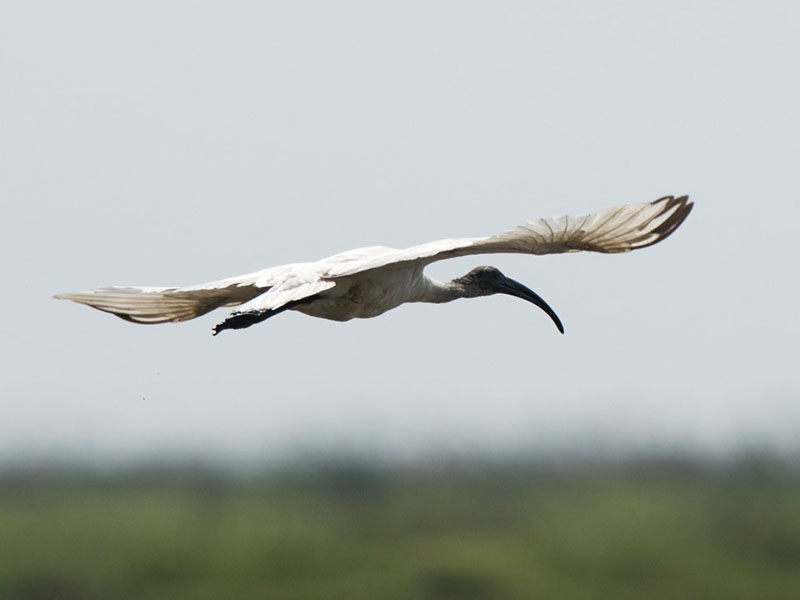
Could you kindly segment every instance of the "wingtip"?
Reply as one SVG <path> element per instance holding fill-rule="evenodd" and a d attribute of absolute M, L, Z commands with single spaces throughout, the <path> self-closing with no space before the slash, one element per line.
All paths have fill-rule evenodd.
<path fill-rule="evenodd" d="M 655 244 L 669 237 L 686 219 L 691 212 L 694 205 L 689 199 L 689 195 L 675 196 L 670 195 L 657 199 L 650 204 L 654 206 L 661 203 L 666 203 L 659 210 L 659 214 L 670 213 L 668 217 L 656 228 L 649 230 L 648 234 L 655 234 L 654 238 L 648 240 L 641 245 L 631 247 L 630 250 L 644 248 Z"/>
<path fill-rule="evenodd" d="M 666 203 L 667 207 L 665 208 L 670 208 L 678 204 L 684 205 L 693 203 L 690 201 L 690 197 L 687 193 L 682 195 L 669 195 L 663 196 L 651 202 L 653 205 L 661 203 Z"/>
<path fill-rule="evenodd" d="M 694 202 L 690 200 L 690 196 L 687 194 L 675 197 L 675 203 L 681 204 L 686 211 L 687 215 L 691 210 L 694 205 Z"/>

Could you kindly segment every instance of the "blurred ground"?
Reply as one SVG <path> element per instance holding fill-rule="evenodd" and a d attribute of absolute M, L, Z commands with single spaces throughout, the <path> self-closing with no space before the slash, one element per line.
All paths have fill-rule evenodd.
<path fill-rule="evenodd" d="M 361 599 L 556 599 L 800 598 L 800 473 L 772 462 L 747 461 L 733 466 L 702 467 L 688 463 L 654 462 L 623 466 L 577 465 L 545 468 L 522 465 L 457 466 L 433 469 L 385 469 L 344 466 L 289 469 L 256 476 L 236 476 L 194 469 L 146 470 L 121 474 L 6 473 L 0 481 L 0 598 L 21 600 L 114 598 Z"/>

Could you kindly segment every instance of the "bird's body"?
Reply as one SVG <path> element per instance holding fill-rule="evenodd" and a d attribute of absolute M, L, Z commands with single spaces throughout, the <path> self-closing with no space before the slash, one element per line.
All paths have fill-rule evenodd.
<path fill-rule="evenodd" d="M 338 321 L 374 317 L 408 302 L 444 303 L 457 299 L 504 293 L 522 298 L 542 308 L 563 332 L 560 321 L 550 307 L 534 292 L 491 267 L 479 267 L 464 276 L 448 282 L 439 282 L 427 276 L 423 271 L 429 263 L 453 257 L 489 253 L 514 253 L 545 254 L 582 251 L 613 253 L 624 252 L 651 245 L 667 237 L 682 223 L 693 207 L 687 198 L 669 196 L 650 203 L 629 204 L 586 215 L 535 220 L 502 233 L 487 237 L 446 239 L 404 249 L 375 246 L 351 250 L 311 263 L 298 263 L 265 269 L 257 272 L 194 286 L 165 288 L 145 287 L 109 287 L 76 294 L 60 294 L 55 297 L 82 303 L 137 323 L 157 323 L 189 320 L 223 306 L 240 306 L 237 310 L 215 328 L 214 332 L 248 327 L 285 310 L 295 310 L 310 316 Z"/>
<path fill-rule="evenodd" d="M 340 278 L 330 292 L 310 303 L 298 305 L 295 310 L 310 316 L 337 321 L 346 321 L 356 318 L 372 318 L 380 315 L 407 302 L 424 302 L 426 298 L 430 297 L 433 290 L 433 283 L 422 271 L 421 267 L 405 267 L 393 270 L 379 269 L 361 277 L 352 276 Z"/>

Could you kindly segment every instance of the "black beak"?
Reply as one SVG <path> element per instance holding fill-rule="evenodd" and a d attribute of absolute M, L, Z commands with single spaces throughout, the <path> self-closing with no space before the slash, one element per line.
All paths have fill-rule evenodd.
<path fill-rule="evenodd" d="M 497 288 L 497 292 L 517 297 L 530 302 L 534 304 L 544 311 L 552 320 L 560 332 L 564 334 L 564 328 L 559 318 L 553 309 L 537 294 L 525 286 L 518 282 L 506 277 L 502 284 Z"/>

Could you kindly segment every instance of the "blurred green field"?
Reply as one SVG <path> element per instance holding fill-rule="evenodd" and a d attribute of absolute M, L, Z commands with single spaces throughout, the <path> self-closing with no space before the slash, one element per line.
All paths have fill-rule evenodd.
<path fill-rule="evenodd" d="M 800 599 L 800 475 L 787 469 L 761 464 L 719 470 L 652 463 L 635 467 L 465 467 L 424 471 L 332 467 L 239 478 L 198 471 L 137 472 L 124 475 L 6 474 L 0 481 L 0 597 L 4 599 L 351 599 L 592 599 Z"/>

